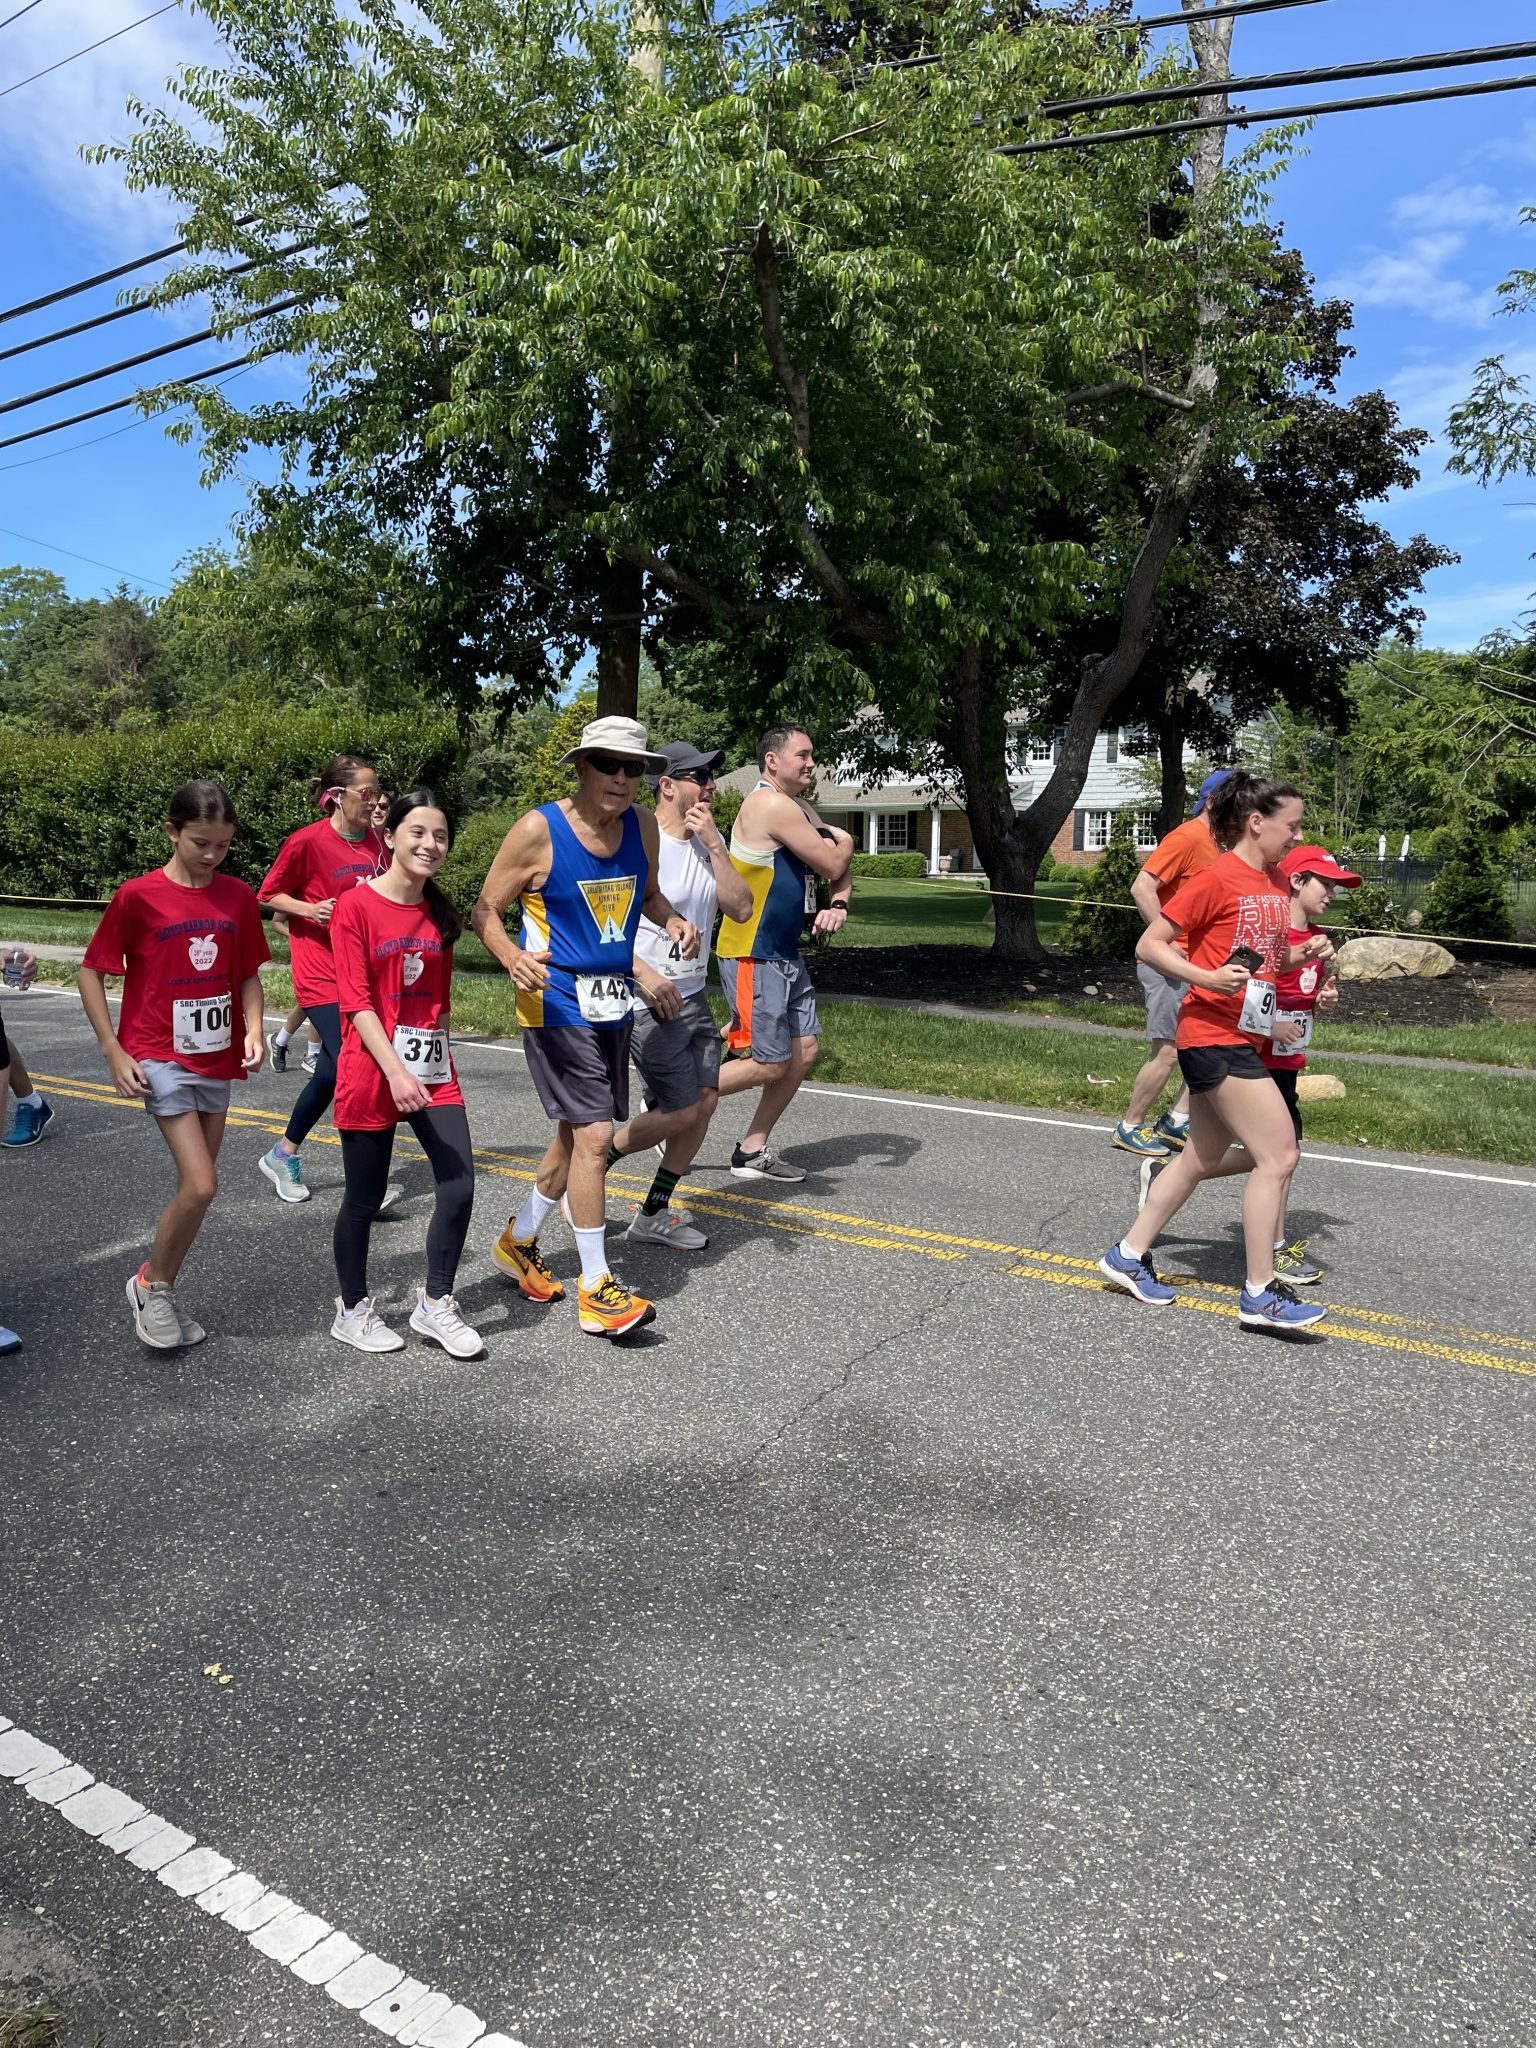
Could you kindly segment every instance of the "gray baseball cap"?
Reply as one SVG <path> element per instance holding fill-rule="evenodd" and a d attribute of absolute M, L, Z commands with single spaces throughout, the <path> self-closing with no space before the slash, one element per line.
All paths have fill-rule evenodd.
<path fill-rule="evenodd" d="M 709 752 L 698 749 L 686 742 L 673 742 L 657 750 L 658 757 L 666 765 L 650 770 L 647 777 L 653 788 L 657 787 L 662 776 L 681 777 L 700 773 L 712 775 L 718 771 L 725 757 L 724 750 Z"/>

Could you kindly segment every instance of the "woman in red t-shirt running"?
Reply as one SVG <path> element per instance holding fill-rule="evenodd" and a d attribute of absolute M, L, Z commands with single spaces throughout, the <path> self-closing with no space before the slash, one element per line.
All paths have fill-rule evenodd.
<path fill-rule="evenodd" d="M 118 887 L 87 949 L 77 978 L 81 999 L 119 1096 L 142 1100 L 157 1122 L 177 1167 L 177 1191 L 160 1216 L 149 1257 L 128 1280 L 126 1290 L 139 1339 L 155 1349 L 198 1343 L 207 1333 L 179 1310 L 172 1289 L 217 1190 L 216 1162 L 229 1106 L 231 1081 L 258 1069 L 264 1056 L 262 991 L 258 968 L 269 957 L 255 894 L 246 883 L 218 873 L 237 828 L 230 796 L 217 784 L 194 780 L 172 797 L 165 825 L 174 849 L 165 866 Z M 118 1028 L 112 1028 L 104 977 L 124 977 Z"/>
<path fill-rule="evenodd" d="M 481 1336 L 464 1322 L 452 1291 L 473 1208 L 474 1170 L 466 1113 L 452 1055 L 449 1030 L 453 948 L 463 926 L 453 905 L 432 878 L 450 851 L 453 829 L 431 790 L 419 789 L 393 802 L 384 829 L 391 862 L 383 875 L 341 899 L 332 922 L 337 985 L 344 1024 L 333 1117 L 340 1136 L 347 1189 L 333 1232 L 340 1293 L 330 1334 L 366 1352 L 402 1349 L 404 1339 L 378 1317 L 367 1291 L 367 1257 L 372 1220 L 383 1205 L 397 1123 L 408 1121 L 433 1171 L 437 1195 L 427 1238 L 427 1275 L 409 1319 L 411 1328 L 462 1359 L 482 1351 Z"/>
<path fill-rule="evenodd" d="M 1270 1047 L 1277 979 L 1296 959 L 1329 957 L 1332 946 L 1323 933 L 1292 949 L 1289 897 L 1266 872 L 1299 840 L 1303 801 L 1293 787 L 1236 771 L 1213 797 L 1209 823 L 1222 855 L 1176 892 L 1137 943 L 1138 959 L 1190 985 L 1177 1017 L 1177 1056 L 1190 1093 L 1190 1143 L 1154 1182 L 1145 1206 L 1124 1239 L 1107 1249 L 1098 1268 L 1112 1283 L 1145 1302 L 1165 1305 L 1175 1296 L 1151 1266 L 1150 1246 L 1204 1178 L 1219 1171 L 1234 1140 L 1244 1146 L 1253 1161 L 1242 1198 L 1247 1281 L 1239 1300 L 1239 1320 L 1253 1327 L 1304 1328 L 1328 1313 L 1321 1303 L 1304 1303 L 1274 1273 L 1275 1240 L 1284 1193 L 1299 1157 L 1289 1111 L 1260 1050 Z"/>
<path fill-rule="evenodd" d="M 262 903 L 287 916 L 295 1002 L 307 1011 L 311 1033 L 322 1047 L 314 1071 L 295 1103 L 285 1133 L 259 1161 L 259 1167 L 284 1202 L 297 1203 L 309 1199 L 298 1149 L 334 1100 L 341 1030 L 330 927 L 337 906 L 355 887 L 375 877 L 388 865 L 388 855 L 373 822 L 381 794 L 373 766 L 356 755 L 336 755 L 310 784 L 310 795 L 324 816 L 288 836 L 257 892 Z"/>

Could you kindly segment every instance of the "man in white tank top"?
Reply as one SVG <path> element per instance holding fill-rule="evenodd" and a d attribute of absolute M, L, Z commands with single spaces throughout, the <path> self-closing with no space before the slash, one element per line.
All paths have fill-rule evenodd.
<path fill-rule="evenodd" d="M 709 1240 L 683 1213 L 670 1209 L 671 1194 L 695 1158 L 717 1104 L 722 1042 L 706 993 L 708 957 L 717 908 L 738 919 L 750 914 L 752 890 L 733 864 L 709 805 L 722 756 L 678 741 L 660 749 L 669 767 L 648 777 L 655 794 L 659 841 L 657 880 L 663 895 L 702 935 L 698 955 L 685 959 L 677 942 L 642 914 L 635 942 L 634 977 L 641 1000 L 635 1008 L 631 1055 L 644 1081 L 645 1108 L 615 1132 L 608 1163 L 653 1146 L 664 1148 L 661 1165 L 627 1232 L 628 1238 L 702 1251 Z"/>

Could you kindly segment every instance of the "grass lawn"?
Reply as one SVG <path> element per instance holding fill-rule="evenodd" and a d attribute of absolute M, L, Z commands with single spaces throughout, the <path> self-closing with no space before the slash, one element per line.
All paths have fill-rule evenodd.
<path fill-rule="evenodd" d="M 817 1079 L 885 1092 L 905 1091 L 964 1097 L 1011 1106 L 1111 1114 L 1119 1111 L 1142 1057 L 1141 1043 L 943 1018 L 832 999 L 819 1004 L 826 1033 Z M 1464 1074 L 1352 1067 L 1338 1070 L 1349 1092 L 1346 1100 L 1307 1105 L 1307 1133 L 1318 1142 L 1433 1153 L 1528 1166 L 1536 1161 L 1536 1082 Z M 453 1019 L 455 1031 L 470 1037 L 509 1037 L 516 1033 L 511 985 L 502 976 L 456 975 Z M 273 967 L 263 973 L 271 1010 L 291 1004 L 292 984 L 286 970 Z M 1331 1071 L 1325 1055 L 1315 1062 L 1316 1071 Z M 715 1013 L 724 1021 L 724 1005 L 714 996 Z M 52 978 L 69 979 L 63 967 Z"/>

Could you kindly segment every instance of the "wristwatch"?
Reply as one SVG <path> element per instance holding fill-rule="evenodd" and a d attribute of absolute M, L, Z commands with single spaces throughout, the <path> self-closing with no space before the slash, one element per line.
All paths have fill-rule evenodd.
<path fill-rule="evenodd" d="M 846 914 L 850 913 L 850 902 L 845 899 L 832 899 L 828 908 L 840 910 Z"/>

